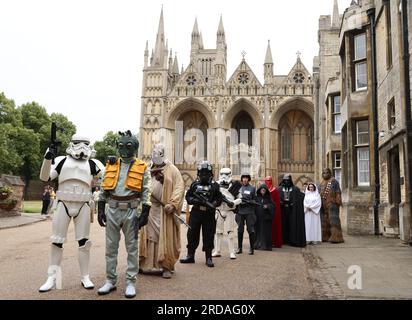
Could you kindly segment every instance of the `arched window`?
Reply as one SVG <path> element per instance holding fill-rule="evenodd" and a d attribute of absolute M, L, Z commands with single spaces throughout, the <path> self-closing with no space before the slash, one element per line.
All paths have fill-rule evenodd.
<path fill-rule="evenodd" d="M 291 130 L 288 125 L 285 125 L 281 130 L 281 160 L 292 160 L 292 134 Z"/>

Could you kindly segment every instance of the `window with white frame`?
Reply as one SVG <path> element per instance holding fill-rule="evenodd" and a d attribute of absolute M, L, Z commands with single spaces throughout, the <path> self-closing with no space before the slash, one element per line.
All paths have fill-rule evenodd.
<path fill-rule="evenodd" d="M 342 164 L 341 157 L 341 152 L 339 151 L 335 151 L 337 152 L 333 152 L 333 174 L 335 178 L 339 183 L 341 186 L 341 177 L 342 169 L 341 162 Z"/>
<path fill-rule="evenodd" d="M 369 120 L 356 121 L 356 137 L 355 135 L 356 142 L 355 147 L 356 151 L 355 154 L 356 158 L 357 174 L 357 186 L 370 186 L 370 159 L 369 136 Z"/>
<path fill-rule="evenodd" d="M 388 104 L 388 112 L 387 110 L 388 116 L 388 126 L 389 130 L 391 130 L 395 129 L 396 123 L 396 115 L 395 100 L 393 97 Z"/>
<path fill-rule="evenodd" d="M 341 100 L 339 95 L 335 95 L 337 96 L 332 97 L 332 108 L 333 132 L 336 134 L 340 134 L 341 132 L 342 123 L 341 120 Z"/>
<path fill-rule="evenodd" d="M 366 32 L 358 35 L 354 36 L 353 43 L 354 48 L 353 49 L 353 58 L 354 78 L 353 76 L 354 82 L 354 87 L 355 91 L 358 91 L 367 89 L 368 82 L 367 80 L 368 76 L 367 69 L 367 55 L 366 36 Z"/>

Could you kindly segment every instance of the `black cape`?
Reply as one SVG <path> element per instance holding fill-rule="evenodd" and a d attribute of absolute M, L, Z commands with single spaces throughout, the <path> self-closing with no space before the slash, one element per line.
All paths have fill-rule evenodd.
<path fill-rule="evenodd" d="M 281 206 L 282 218 L 282 225 L 283 239 L 284 243 L 288 244 L 295 247 L 305 247 L 306 245 L 305 219 L 304 208 L 303 201 L 304 203 L 304 195 L 297 187 L 293 186 L 293 189 L 290 195 L 289 207 L 285 207 L 283 187 L 280 187 Z"/>
<path fill-rule="evenodd" d="M 257 217 L 256 226 L 256 234 L 255 249 L 260 250 L 272 251 L 272 221 L 274 217 L 275 213 L 275 205 L 272 200 L 270 193 L 266 185 L 262 184 L 257 191 L 257 202 L 259 205 L 255 207 L 256 217 Z M 260 193 L 260 189 L 266 189 L 266 193 L 264 197 Z M 268 207 L 266 210 L 262 205 L 267 205 Z"/>

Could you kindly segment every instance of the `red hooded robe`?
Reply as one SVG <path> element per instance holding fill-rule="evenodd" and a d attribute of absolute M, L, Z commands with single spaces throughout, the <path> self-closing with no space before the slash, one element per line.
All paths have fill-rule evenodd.
<path fill-rule="evenodd" d="M 275 216 L 272 223 L 272 246 L 276 248 L 281 248 L 283 244 L 282 235 L 282 227 L 281 214 L 280 199 L 280 195 L 279 191 L 273 184 L 273 180 L 271 176 L 270 176 L 265 179 L 265 183 L 267 186 L 270 192 L 272 199 L 276 206 L 275 211 Z"/>

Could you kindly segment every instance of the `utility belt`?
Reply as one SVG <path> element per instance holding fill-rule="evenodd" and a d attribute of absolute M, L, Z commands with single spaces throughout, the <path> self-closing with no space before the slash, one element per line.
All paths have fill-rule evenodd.
<path fill-rule="evenodd" d="M 108 206 L 113 209 L 117 209 L 118 208 L 121 210 L 135 209 L 139 206 L 140 202 L 140 197 L 139 193 L 134 195 L 128 196 L 121 197 L 123 196 L 117 196 L 111 195 L 109 200 L 108 201 Z"/>
<path fill-rule="evenodd" d="M 213 211 L 210 209 L 206 206 L 197 205 L 193 205 L 192 211 L 194 209 L 198 211 L 205 212 Z"/>

